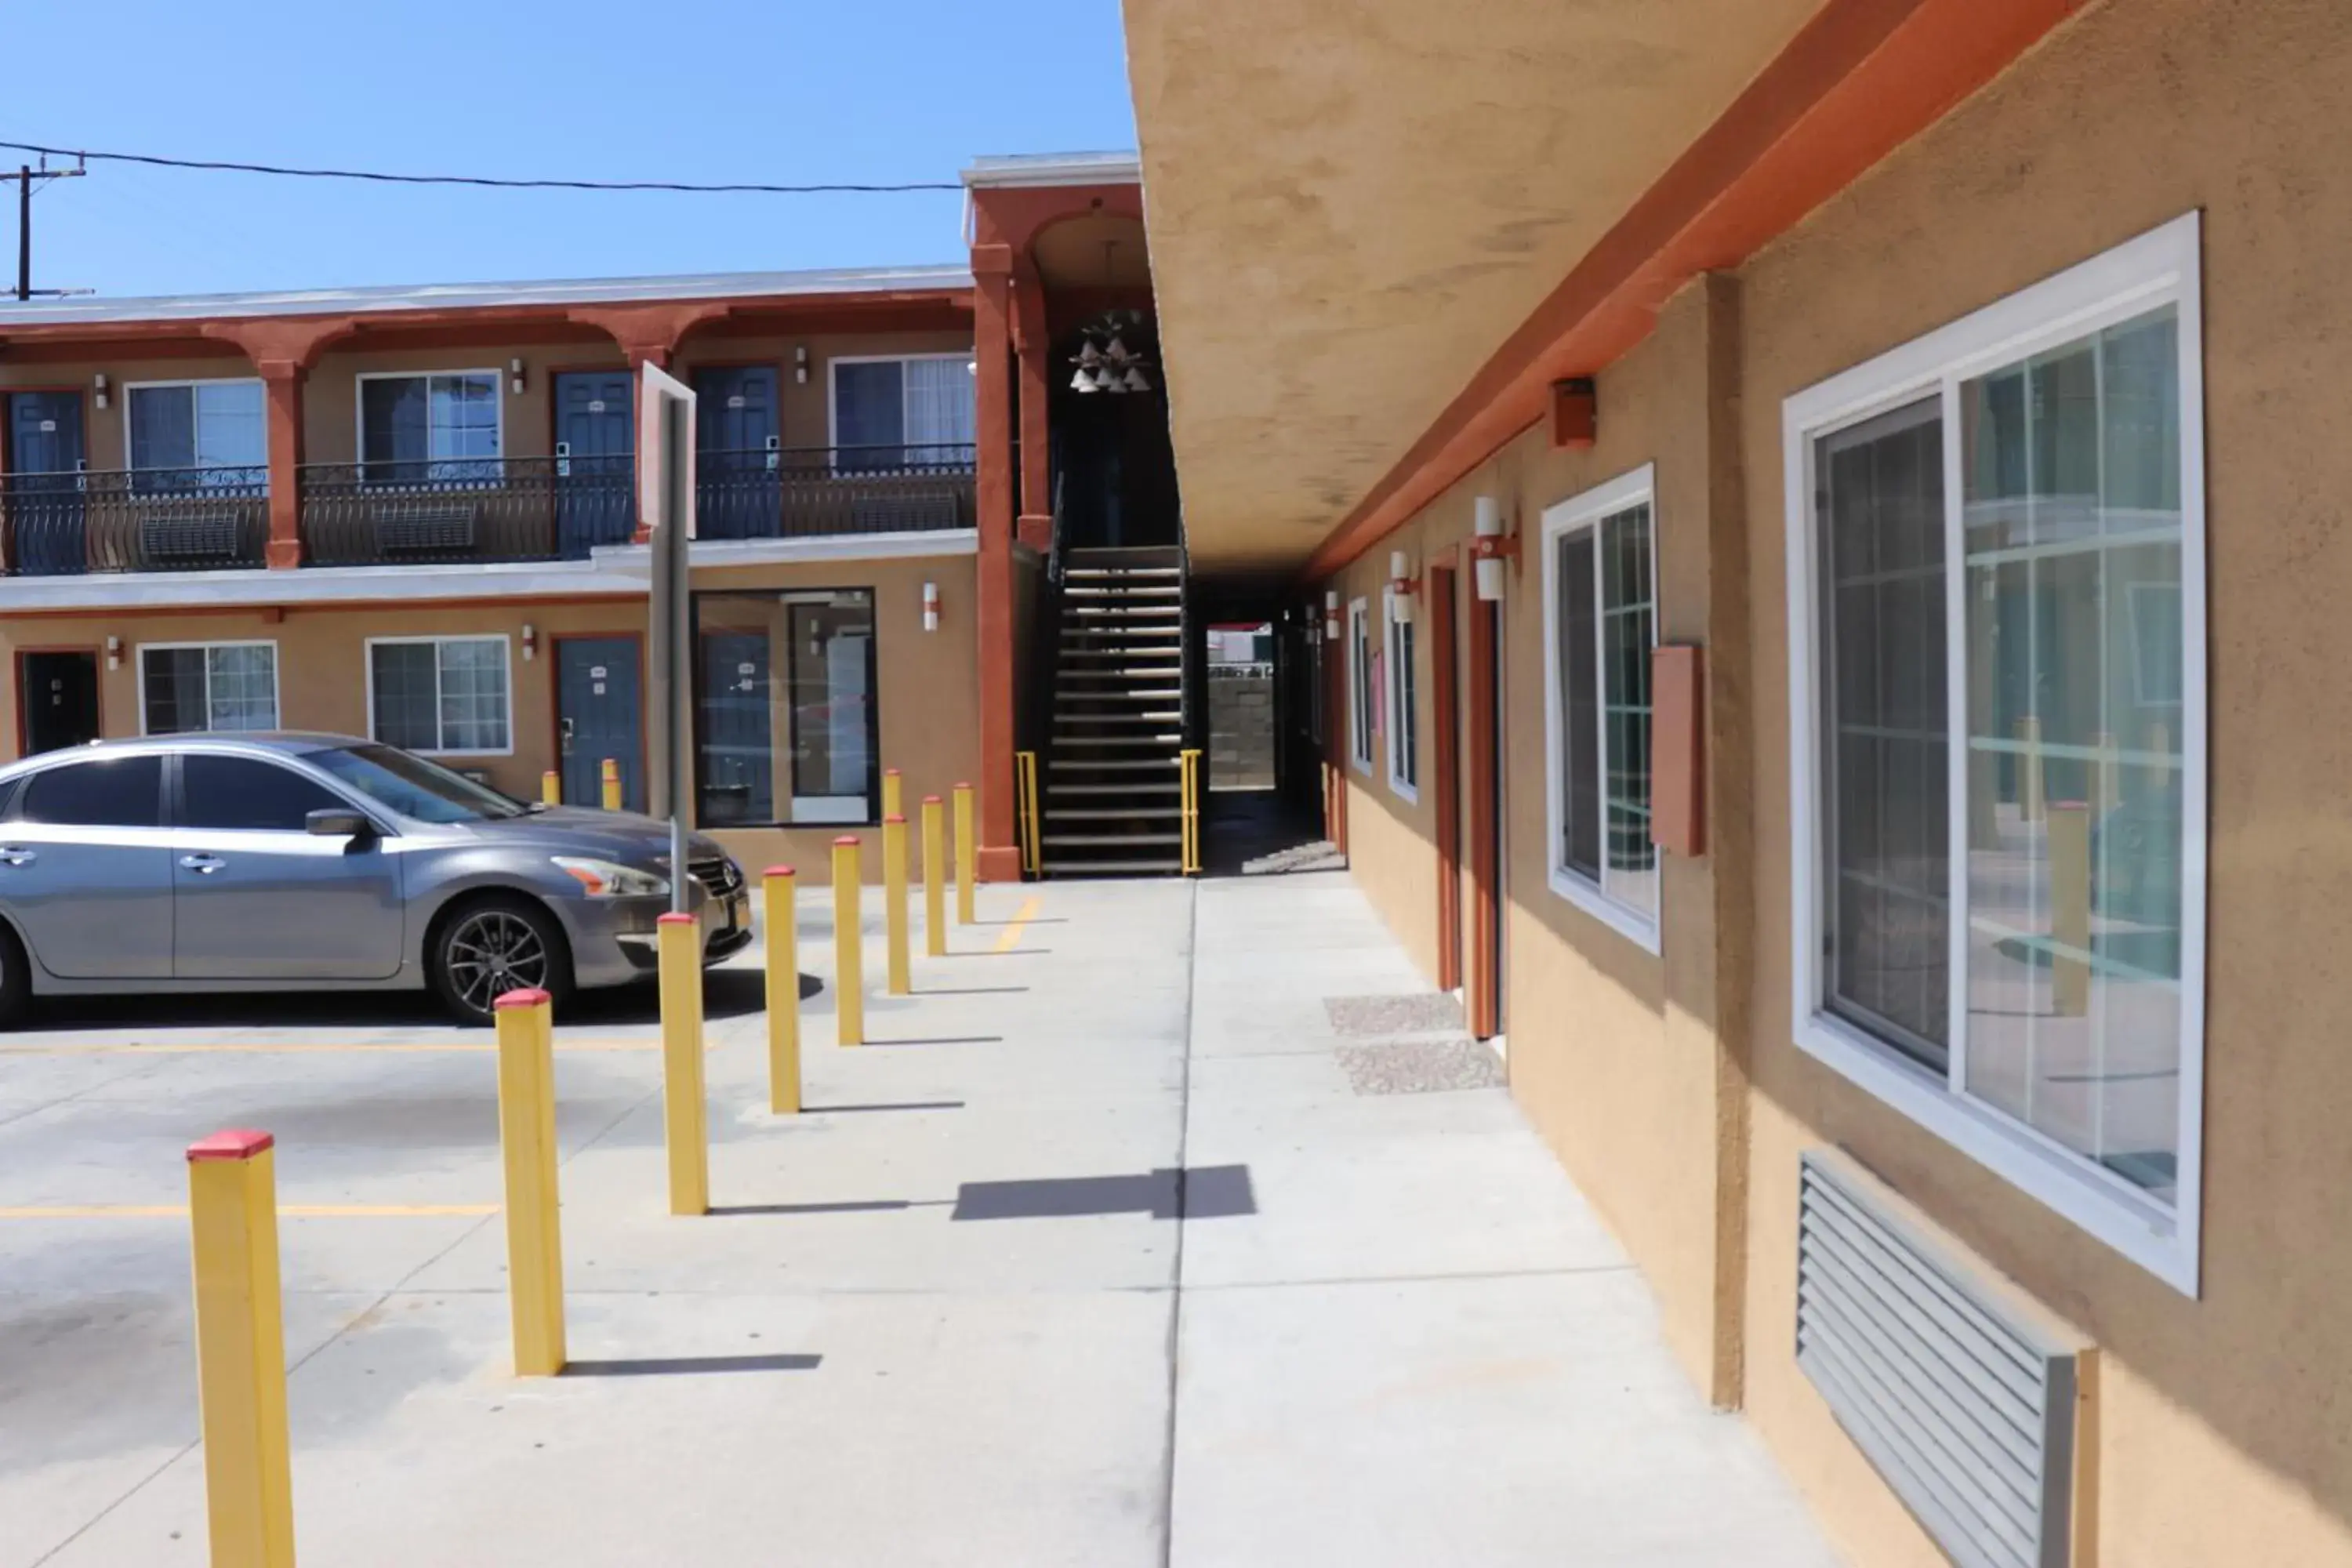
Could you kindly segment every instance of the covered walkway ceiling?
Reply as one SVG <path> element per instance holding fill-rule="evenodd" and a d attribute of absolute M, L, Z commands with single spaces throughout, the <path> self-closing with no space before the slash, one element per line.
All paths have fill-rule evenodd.
<path fill-rule="evenodd" d="M 1405 0 L 1126 0 L 1127 33 L 1174 436 L 1193 556 L 1205 571 L 1283 574 L 1297 568 L 1405 454 L 1506 339 L 1806 23 L 1819 0 L 1486 0 L 1470 10 Z"/>

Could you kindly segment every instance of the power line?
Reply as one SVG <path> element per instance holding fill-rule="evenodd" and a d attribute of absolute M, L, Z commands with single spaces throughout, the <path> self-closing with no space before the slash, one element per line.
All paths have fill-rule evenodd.
<path fill-rule="evenodd" d="M 642 191 L 700 194 L 886 194 L 961 190 L 957 182 L 776 184 L 509 178 L 490 176 L 406 174 L 288 166 L 226 161 L 185 159 L 140 153 L 92 151 L 0 141 L 0 148 L 52 156 L 133 163 L 175 169 L 403 184 L 619 192 Z"/>

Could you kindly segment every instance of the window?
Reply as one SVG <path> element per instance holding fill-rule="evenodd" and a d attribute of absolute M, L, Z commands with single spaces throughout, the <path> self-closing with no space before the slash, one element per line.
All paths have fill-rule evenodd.
<path fill-rule="evenodd" d="M 696 601 L 697 819 L 701 826 L 873 823 L 880 816 L 874 595 L 866 589 L 698 595 Z"/>
<path fill-rule="evenodd" d="M 1350 693 L 1350 755 L 1354 767 L 1370 773 L 1376 714 L 1371 652 L 1370 645 L 1368 600 L 1357 597 L 1349 605 L 1348 661 Z"/>
<path fill-rule="evenodd" d="M 912 466 L 971 467 L 976 433 L 974 385 L 969 353 L 886 359 L 848 358 L 832 360 L 832 431 L 835 467 L 845 470 L 894 469 Z"/>
<path fill-rule="evenodd" d="M 152 828 L 161 826 L 162 758 L 149 755 L 102 759 L 52 767 L 35 774 L 25 788 L 18 810 L 19 819 L 29 823 L 117 827 Z"/>
<path fill-rule="evenodd" d="M 405 752 L 380 744 L 337 747 L 303 753 L 305 762 L 401 816 L 433 824 L 506 819 L 527 814 L 528 807 L 491 788 Z"/>
<path fill-rule="evenodd" d="M 365 374 L 358 377 L 362 479 L 367 483 L 444 481 L 487 482 L 498 479 L 501 449 L 500 374 L 494 370 L 426 374 Z"/>
<path fill-rule="evenodd" d="M 251 758 L 196 752 L 182 756 L 182 821 L 186 827 L 213 830 L 306 832 L 308 813 L 323 809 L 348 809 L 348 804 L 319 784 L 285 766 Z"/>
<path fill-rule="evenodd" d="M 446 753 L 504 753 L 511 751 L 508 639 L 499 637 L 371 639 L 369 643 L 369 702 L 372 739 L 406 750 Z"/>
<path fill-rule="evenodd" d="M 1651 663 L 1656 624 L 1654 554 L 1654 473 L 1648 466 L 1547 510 L 1542 523 L 1547 659 L 1547 762 L 1550 886 L 1558 893 L 1654 952 L 1658 951 L 1659 871 L 1650 817 Z"/>
<path fill-rule="evenodd" d="M 271 641 L 188 645 L 142 645 L 138 651 L 143 732 L 152 735 L 215 731 L 278 729 L 277 647 Z"/>
<path fill-rule="evenodd" d="M 1408 800 L 1417 800 L 1417 744 L 1415 626 L 1411 617 L 1411 601 L 1388 590 L 1383 596 L 1385 684 L 1386 689 L 1389 784 L 1393 792 Z"/>
<path fill-rule="evenodd" d="M 133 488 L 140 493 L 264 484 L 267 477 L 265 391 L 259 381 L 236 380 L 163 384 L 131 384 L 125 388 L 125 418 Z"/>
<path fill-rule="evenodd" d="M 1793 711 L 1811 724 L 1792 748 L 1798 1037 L 1801 1045 L 2185 1291 L 2197 1290 L 2204 928 L 2205 663 L 2198 226 L 2193 215 L 1801 395 L 1787 405 Z"/>

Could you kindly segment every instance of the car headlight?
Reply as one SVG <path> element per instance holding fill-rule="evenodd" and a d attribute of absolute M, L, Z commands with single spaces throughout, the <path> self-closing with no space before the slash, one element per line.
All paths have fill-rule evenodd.
<path fill-rule="evenodd" d="M 581 883 L 588 897 L 662 896 L 671 892 L 669 881 L 656 873 L 596 858 L 558 856 L 551 858 L 557 867 Z"/>

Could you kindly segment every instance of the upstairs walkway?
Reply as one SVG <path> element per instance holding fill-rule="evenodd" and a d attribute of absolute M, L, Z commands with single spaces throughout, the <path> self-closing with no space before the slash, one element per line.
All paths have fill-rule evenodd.
<path fill-rule="evenodd" d="M 808 1114 L 767 1115 L 755 972 L 727 971 L 712 984 L 713 1216 L 664 1214 L 657 1067 L 639 1003 L 599 1003 L 558 1032 L 572 1376 L 521 1382 L 509 1375 L 491 1058 L 421 1013 L 278 1003 L 60 1010 L 0 1056 L 0 1565 L 171 1567 L 205 1559 L 188 1321 L 181 1146 L 218 1125 L 260 1124 L 278 1136 L 283 1229 L 299 1555 L 337 1568 L 477 1563 L 1145 1568 L 1268 1564 L 1810 1568 L 1833 1561 L 1748 1430 L 1704 1408 L 1664 1349 L 1643 1282 L 1515 1110 L 1484 1047 L 1465 1040 L 1340 872 L 990 889 L 950 958 L 916 961 L 917 998 L 869 1002 L 870 1046 L 836 1049 L 827 991 L 809 1003 Z M 830 938 L 808 899 L 803 952 L 822 973 Z"/>

